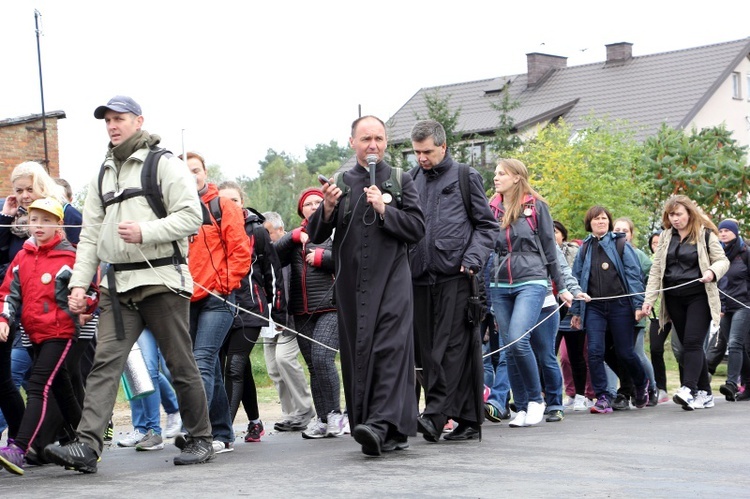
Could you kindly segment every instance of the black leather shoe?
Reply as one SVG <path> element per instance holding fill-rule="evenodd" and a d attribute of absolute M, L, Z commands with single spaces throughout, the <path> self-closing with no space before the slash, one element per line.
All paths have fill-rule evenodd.
<path fill-rule="evenodd" d="M 417 418 L 418 428 L 418 432 L 423 434 L 424 439 L 431 442 L 438 442 L 441 434 L 441 430 L 437 430 L 431 419 L 426 416 L 422 415 Z"/>
<path fill-rule="evenodd" d="M 381 456 L 381 442 L 380 438 L 374 430 L 365 424 L 358 424 L 351 433 L 356 442 L 361 445 L 363 454 L 370 456 Z"/>
<path fill-rule="evenodd" d="M 442 437 L 446 440 L 453 441 L 460 441 L 478 439 L 480 434 L 479 430 L 472 427 L 468 425 L 460 425 L 451 432 Z"/>

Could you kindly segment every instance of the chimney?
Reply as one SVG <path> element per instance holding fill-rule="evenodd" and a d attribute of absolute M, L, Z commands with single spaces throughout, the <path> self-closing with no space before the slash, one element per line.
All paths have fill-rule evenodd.
<path fill-rule="evenodd" d="M 632 58 L 632 43 L 626 42 L 618 42 L 620 43 L 609 44 L 605 45 L 607 53 L 606 63 L 616 63 L 623 62 Z"/>
<path fill-rule="evenodd" d="M 533 87 L 541 83 L 546 76 L 551 73 L 552 70 L 565 68 L 567 65 L 567 57 L 544 54 L 536 53 L 527 53 L 527 66 L 528 70 L 527 77 L 527 87 Z"/>

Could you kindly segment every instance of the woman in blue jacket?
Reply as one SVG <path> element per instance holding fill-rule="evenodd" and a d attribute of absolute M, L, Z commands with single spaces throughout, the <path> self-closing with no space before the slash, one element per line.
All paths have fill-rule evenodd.
<path fill-rule="evenodd" d="M 627 368 L 636 387 L 635 405 L 639 408 L 645 407 L 649 401 L 648 393 L 649 383 L 643 367 L 635 352 L 633 333 L 636 321 L 642 318 L 641 306 L 643 299 L 644 286 L 641 276 L 641 267 L 633 247 L 625 243 L 625 234 L 612 232 L 613 224 L 611 213 L 603 206 L 594 206 L 587 211 L 584 221 L 586 230 L 591 233 L 585 240 L 574 262 L 573 271 L 582 288 L 594 301 L 589 303 L 575 302 L 572 308 L 571 328 L 580 329 L 585 327 L 588 340 L 588 353 L 590 377 L 597 399 L 590 413 L 612 413 L 613 393 L 607 392 L 607 378 L 604 365 L 605 339 L 608 330 L 610 331 L 615 353 L 619 362 Z M 634 296 L 598 300 L 596 298 L 617 297 L 630 294 Z"/>

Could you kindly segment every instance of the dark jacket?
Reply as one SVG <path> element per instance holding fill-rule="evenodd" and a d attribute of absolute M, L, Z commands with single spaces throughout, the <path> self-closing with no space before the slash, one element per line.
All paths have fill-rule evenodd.
<path fill-rule="evenodd" d="M 637 256 L 632 246 L 628 244 L 624 244 L 622 260 L 620 257 L 616 245 L 616 239 L 626 236 L 622 233 L 607 232 L 598 242 L 599 246 L 604 249 L 607 256 L 614 266 L 626 294 L 636 293 L 629 298 L 634 311 L 642 307 L 643 301 L 644 284 L 642 279 L 641 266 Z M 578 280 L 583 292 L 587 292 L 589 288 L 589 280 L 591 273 L 591 239 L 595 236 L 589 235 L 584 241 L 583 247 L 587 250 L 578 252 L 573 268 L 573 274 Z M 586 304 L 582 301 L 574 301 L 571 310 L 571 314 L 580 316 L 583 324 Z"/>
<path fill-rule="evenodd" d="M 419 203 L 424 215 L 425 227 L 425 237 L 410 248 L 410 260 L 414 284 L 423 285 L 459 278 L 461 266 L 479 273 L 484 266 L 499 234 L 499 226 L 488 206 L 481 175 L 473 168 L 469 168 L 470 214 L 466 211 L 459 183 L 459 165 L 447 153 L 442 162 L 428 170 L 419 167 L 411 172 L 419 197 Z"/>
<path fill-rule="evenodd" d="M 733 257 L 730 261 L 729 271 L 721 278 L 718 284 L 719 290 L 724 292 L 720 294 L 722 312 L 735 312 L 743 307 L 740 303 L 750 306 L 750 269 L 747 264 L 750 259 L 750 253 L 742 239 L 736 238 L 734 244 L 740 244 L 739 250 L 732 248 Z M 728 253 L 729 248 L 725 245 L 725 253 Z M 728 298 L 725 293 L 733 298 Z"/>
<path fill-rule="evenodd" d="M 524 201 L 525 208 L 515 222 L 501 231 L 495 245 L 495 253 L 490 282 L 509 284 L 521 283 L 531 281 L 552 279 L 559 293 L 567 289 L 557 259 L 558 251 L 554 236 L 554 228 L 547 204 L 540 200 L 532 200 L 529 195 Z M 502 217 L 503 210 L 500 198 L 496 196 L 491 203 L 491 207 L 498 218 Z"/>
<path fill-rule="evenodd" d="M 249 273 L 241 280 L 241 284 L 236 293 L 236 305 L 257 315 L 252 315 L 242 311 L 235 316 L 233 328 L 250 327 L 263 327 L 268 325 L 268 321 L 256 316 L 269 317 L 269 312 L 275 323 L 286 325 L 286 298 L 281 267 L 276 251 L 270 239 L 268 232 L 263 225 L 264 217 L 253 208 L 242 210 L 245 217 L 245 232 L 252 242 L 252 263 Z"/>
<path fill-rule="evenodd" d="M 326 312 L 336 310 L 333 301 L 334 263 L 332 255 L 332 241 L 330 237 L 321 244 L 315 244 L 308 240 L 304 245 L 301 241 L 301 234 L 307 232 L 305 220 L 303 225 L 286 234 L 274 244 L 282 267 L 291 265 L 291 274 L 288 301 L 288 312 L 291 316 Z M 310 251 L 314 251 L 316 256 L 314 265 L 309 265 L 305 257 Z"/>

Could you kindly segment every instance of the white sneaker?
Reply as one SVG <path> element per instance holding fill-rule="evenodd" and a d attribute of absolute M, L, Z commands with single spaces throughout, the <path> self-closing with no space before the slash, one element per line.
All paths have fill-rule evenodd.
<path fill-rule="evenodd" d="M 526 421 L 527 414 L 526 411 L 521 411 L 517 413 L 514 419 L 509 422 L 509 426 L 512 427 L 523 427 L 527 426 Z"/>
<path fill-rule="evenodd" d="M 129 434 L 123 439 L 117 441 L 117 446 L 122 447 L 134 447 L 147 436 L 139 430 L 136 429 Z"/>
<path fill-rule="evenodd" d="M 322 422 L 321 418 L 316 418 L 316 419 L 308 428 L 308 429 L 302 432 L 302 437 L 306 439 L 316 439 L 323 438 L 327 435 L 328 429 L 327 424 Z"/>
<path fill-rule="evenodd" d="M 343 434 L 351 434 L 351 431 L 347 413 L 344 413 L 343 416 L 344 420 L 343 429 Z"/>
<path fill-rule="evenodd" d="M 344 434 L 344 415 L 340 413 L 334 412 L 330 412 L 327 417 L 327 426 L 326 437 L 335 437 L 340 436 Z"/>
<path fill-rule="evenodd" d="M 182 427 L 182 422 L 181 417 L 179 412 L 167 415 L 167 419 L 166 428 L 163 435 L 166 438 L 172 438 L 176 436 L 180 431 Z"/>
<path fill-rule="evenodd" d="M 686 410 L 691 411 L 695 409 L 694 404 L 695 400 L 691 392 L 690 388 L 683 386 L 675 393 L 672 399 L 676 403 L 682 406 L 683 409 Z"/>
<path fill-rule="evenodd" d="M 668 394 L 665 390 L 661 389 L 659 389 L 658 402 L 660 404 L 668 402 L 670 398 Z"/>
<path fill-rule="evenodd" d="M 714 407 L 714 399 L 713 395 L 709 395 L 705 390 L 698 390 L 697 394 L 693 403 L 694 408 L 697 409 L 710 408 Z"/>
<path fill-rule="evenodd" d="M 215 454 L 225 453 L 234 451 L 233 442 L 224 442 L 215 440 L 211 443 Z"/>
<path fill-rule="evenodd" d="M 584 395 L 576 394 L 575 396 L 573 408 L 574 411 L 586 411 L 588 408 L 587 403 L 587 399 Z"/>
<path fill-rule="evenodd" d="M 545 405 L 544 403 L 530 402 L 528 403 L 526 419 L 525 421 L 526 425 L 533 425 L 537 424 L 542 421 L 544 417 Z"/>
<path fill-rule="evenodd" d="M 563 403 L 563 409 L 564 411 L 571 410 L 575 410 L 574 408 L 576 399 L 566 396 Z"/>

